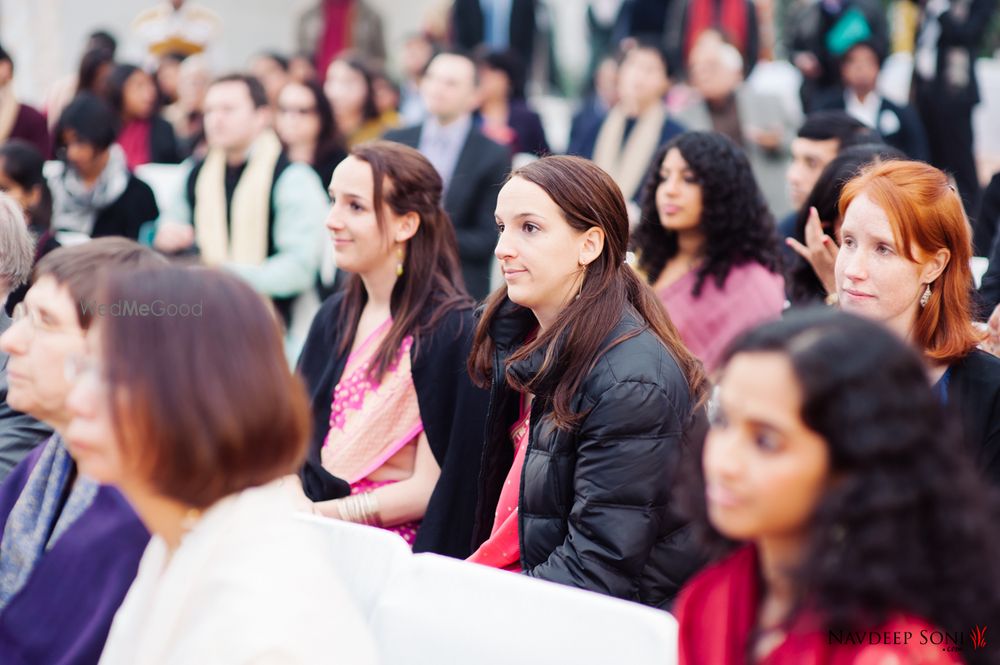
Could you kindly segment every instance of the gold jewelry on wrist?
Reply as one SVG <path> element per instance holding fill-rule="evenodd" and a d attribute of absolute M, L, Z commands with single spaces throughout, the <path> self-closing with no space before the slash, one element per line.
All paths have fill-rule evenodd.
<path fill-rule="evenodd" d="M 371 492 L 366 492 L 361 494 L 353 495 L 338 500 L 337 504 L 340 515 L 346 521 L 372 526 L 381 527 L 382 523 L 379 509 L 378 498 Z"/>

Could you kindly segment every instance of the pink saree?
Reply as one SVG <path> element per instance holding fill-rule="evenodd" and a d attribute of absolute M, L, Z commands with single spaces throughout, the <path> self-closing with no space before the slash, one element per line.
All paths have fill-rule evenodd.
<path fill-rule="evenodd" d="M 321 452 L 322 464 L 326 470 L 350 483 L 353 494 L 363 493 L 397 481 L 375 481 L 367 478 L 423 432 L 416 392 L 411 374 L 410 351 L 413 342 L 412 337 L 405 337 L 395 360 L 378 383 L 368 375 L 375 353 L 391 326 L 390 318 L 381 325 L 349 355 L 340 380 L 334 389 L 328 433 Z M 400 535 L 412 546 L 420 521 L 415 521 L 386 528 Z"/>

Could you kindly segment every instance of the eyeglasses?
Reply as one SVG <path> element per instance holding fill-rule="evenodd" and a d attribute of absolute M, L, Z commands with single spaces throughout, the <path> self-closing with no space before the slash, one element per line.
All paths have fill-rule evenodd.
<path fill-rule="evenodd" d="M 36 311 L 28 309 L 27 305 L 23 301 L 16 304 L 12 313 L 12 320 L 14 323 L 27 322 L 31 328 L 37 331 L 48 332 L 59 332 L 58 328 L 41 320 Z"/>
<path fill-rule="evenodd" d="M 314 114 L 317 110 L 315 106 L 311 107 L 300 107 L 278 106 L 278 113 L 299 115 L 301 116 Z"/>

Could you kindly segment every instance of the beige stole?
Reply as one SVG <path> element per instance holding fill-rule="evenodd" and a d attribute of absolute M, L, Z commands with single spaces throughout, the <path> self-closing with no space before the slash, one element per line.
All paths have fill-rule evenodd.
<path fill-rule="evenodd" d="M 7 141 L 14 126 L 20 109 L 20 104 L 16 97 L 12 83 L 10 83 L 2 90 L 0 90 L 0 142 Z"/>
<path fill-rule="evenodd" d="M 234 191 L 231 209 L 232 219 L 227 232 L 227 207 L 225 189 L 226 160 L 224 151 L 220 149 L 210 150 L 199 173 L 195 186 L 195 203 L 194 218 L 196 239 L 204 264 L 217 265 L 228 262 L 250 265 L 260 265 L 267 257 L 270 202 L 275 167 L 282 150 L 279 138 L 270 130 L 266 130 L 252 145 L 248 162 Z"/>
<path fill-rule="evenodd" d="M 657 104 L 639 117 L 626 142 L 622 145 L 625 130 L 626 114 L 618 107 L 611 109 L 599 132 L 595 145 L 593 161 L 610 175 L 620 187 L 625 198 L 630 200 L 641 184 L 650 165 L 650 161 L 658 148 L 663 126 L 667 118 L 667 110 L 663 104 Z"/>

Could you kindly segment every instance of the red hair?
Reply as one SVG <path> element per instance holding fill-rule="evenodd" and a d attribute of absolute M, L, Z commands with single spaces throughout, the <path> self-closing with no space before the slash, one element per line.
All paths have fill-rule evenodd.
<path fill-rule="evenodd" d="M 984 338 L 973 326 L 971 290 L 974 284 L 970 266 L 972 253 L 971 232 L 959 197 L 943 172 L 922 162 L 894 160 L 871 165 L 844 186 L 839 203 L 839 211 L 842 218 L 853 200 L 863 194 L 884 211 L 892 228 L 895 242 L 902 256 L 915 263 L 922 263 L 939 250 L 950 250 L 950 258 L 944 269 L 932 285 L 930 301 L 918 311 L 912 333 L 913 338 L 929 359 L 950 364 L 965 356 Z"/>

